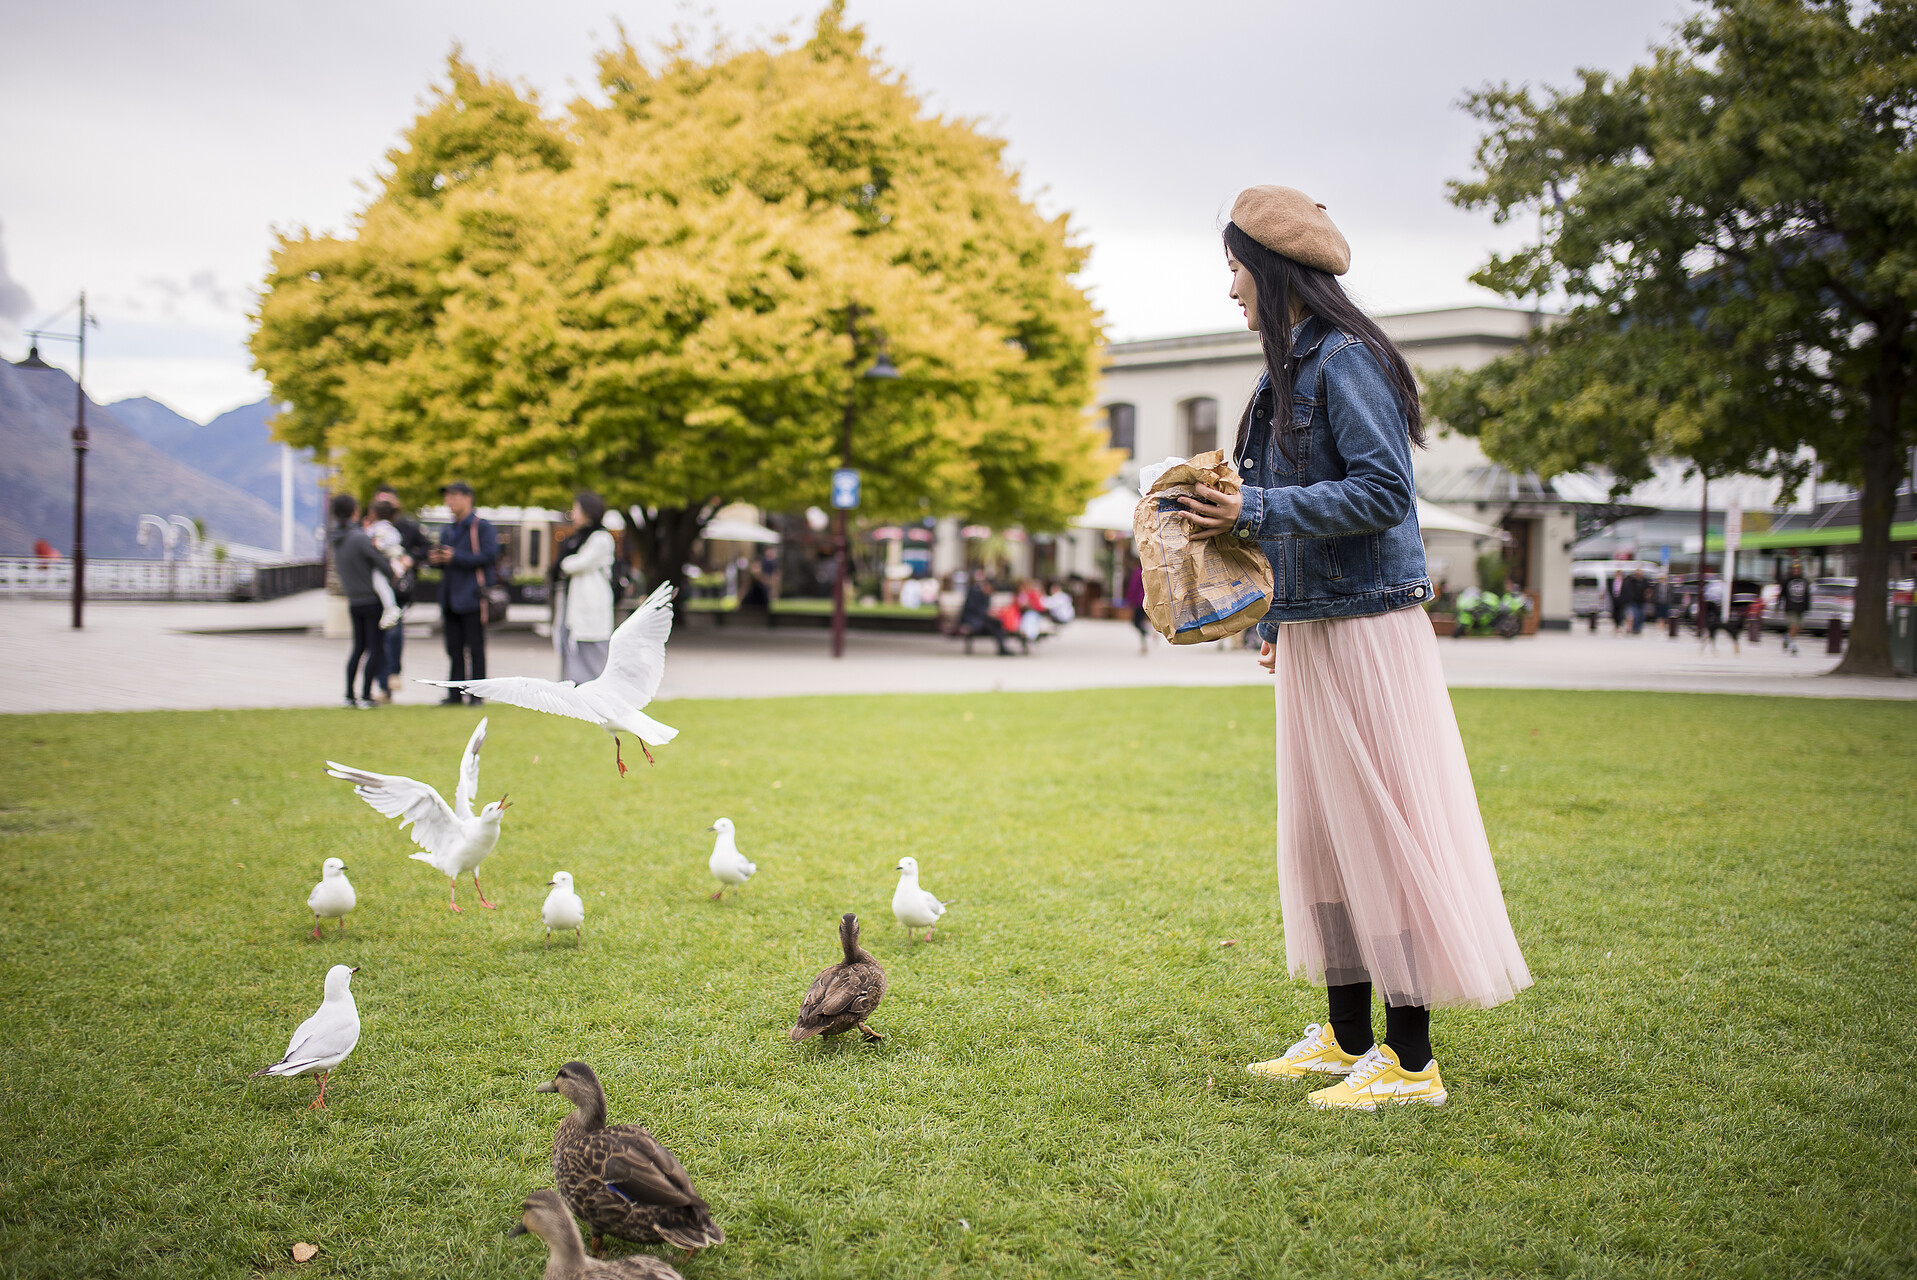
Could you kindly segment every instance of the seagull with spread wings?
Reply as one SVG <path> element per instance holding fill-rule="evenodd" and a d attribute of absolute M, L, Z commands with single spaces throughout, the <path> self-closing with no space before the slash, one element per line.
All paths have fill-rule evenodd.
<path fill-rule="evenodd" d="M 598 678 L 581 684 L 530 677 L 509 677 L 456 681 L 421 681 L 515 706 L 578 719 L 599 726 L 614 738 L 616 763 L 622 778 L 626 773 L 619 736 L 623 731 L 636 737 L 649 764 L 654 761 L 648 745 L 665 745 L 679 733 L 642 712 L 656 694 L 663 678 L 665 646 L 671 630 L 673 587 L 664 583 L 611 635 L 606 668 Z"/>
<path fill-rule="evenodd" d="M 378 774 L 327 761 L 329 776 L 355 783 L 355 794 L 384 816 L 401 818 L 401 827 L 412 824 L 412 840 L 424 850 L 411 856 L 438 869 L 450 877 L 449 906 L 456 913 L 461 911 L 456 901 L 457 878 L 470 871 L 483 908 L 494 909 L 496 905 L 486 900 L 477 877 L 477 867 L 492 853 L 499 839 L 501 816 L 509 805 L 504 794 L 499 802 L 487 802 L 477 814 L 472 809 L 477 793 L 480 754 L 489 721 L 483 717 L 464 750 L 454 804 L 450 807 L 434 787 L 404 776 Z"/>

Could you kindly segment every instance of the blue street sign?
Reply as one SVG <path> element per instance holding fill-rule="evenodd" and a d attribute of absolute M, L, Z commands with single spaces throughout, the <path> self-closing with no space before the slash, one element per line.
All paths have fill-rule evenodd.
<path fill-rule="evenodd" d="M 846 468 L 838 468 L 832 473 L 831 490 L 831 501 L 834 508 L 844 510 L 856 509 L 860 506 L 861 486 L 860 474 L 856 469 Z"/>

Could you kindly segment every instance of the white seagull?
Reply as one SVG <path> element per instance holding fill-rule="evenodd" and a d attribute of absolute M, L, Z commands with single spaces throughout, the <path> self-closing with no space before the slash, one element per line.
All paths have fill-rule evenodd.
<path fill-rule="evenodd" d="M 756 871 L 756 864 L 748 860 L 736 847 L 733 821 L 722 816 L 708 829 L 718 833 L 709 862 L 710 873 L 721 882 L 721 889 L 712 896 L 716 900 L 721 897 L 726 888 L 744 885 Z"/>
<path fill-rule="evenodd" d="M 892 901 L 893 912 L 898 921 L 909 929 L 926 928 L 925 941 L 929 941 L 936 922 L 954 902 L 943 902 L 919 886 L 917 861 L 912 856 L 902 857 L 895 870 L 902 873 Z"/>
<path fill-rule="evenodd" d="M 324 1093 L 330 1070 L 340 1064 L 355 1048 L 360 1032 L 360 1023 L 350 986 L 351 977 L 360 969 L 343 965 L 334 965 L 326 973 L 323 1002 L 318 1010 L 298 1026 L 282 1059 L 255 1072 L 252 1076 L 269 1075 L 292 1077 L 319 1070 L 319 1093 L 308 1109 L 326 1107 Z"/>
<path fill-rule="evenodd" d="M 549 948 L 551 931 L 555 928 L 574 928 L 577 941 L 585 915 L 583 899 L 574 891 L 572 876 L 567 871 L 556 872 L 548 883 L 552 888 L 542 907 L 542 917 L 546 927 L 545 946 Z"/>
<path fill-rule="evenodd" d="M 606 667 L 598 678 L 581 684 L 530 677 L 508 677 L 461 681 L 424 681 L 420 683 L 464 690 L 478 697 L 551 714 L 562 715 L 597 725 L 614 737 L 616 763 L 622 778 L 626 773 L 619 736 L 623 732 L 635 735 L 649 764 L 654 759 L 646 744 L 665 745 L 679 733 L 642 712 L 655 696 L 663 677 L 665 646 L 671 630 L 673 589 L 669 583 L 659 587 L 611 636 Z"/>
<path fill-rule="evenodd" d="M 328 858 L 323 863 L 321 880 L 312 890 L 307 901 L 315 917 L 313 936 L 317 939 L 321 937 L 320 922 L 322 918 L 338 918 L 342 935 L 345 915 L 356 907 L 356 893 L 345 875 L 346 867 L 340 858 Z"/>
<path fill-rule="evenodd" d="M 355 794 L 384 816 L 401 818 L 401 828 L 412 823 L 411 839 L 425 851 L 411 855 L 450 877 L 449 908 L 460 913 L 456 900 L 457 878 L 470 871 L 483 908 L 492 909 L 497 905 L 486 900 L 477 877 L 477 868 L 493 851 L 499 839 L 501 815 L 509 805 L 504 794 L 499 802 L 487 802 L 476 815 L 471 808 L 477 793 L 479 759 L 489 721 L 483 717 L 464 750 L 454 806 L 449 806 L 433 786 L 402 776 L 377 774 L 328 761 L 328 775 L 355 783 Z"/>

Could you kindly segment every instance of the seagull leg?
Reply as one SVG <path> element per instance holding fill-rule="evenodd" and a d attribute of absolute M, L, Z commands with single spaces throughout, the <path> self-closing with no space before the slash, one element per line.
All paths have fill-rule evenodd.
<path fill-rule="evenodd" d="M 462 909 L 458 905 L 456 901 L 456 888 L 457 882 L 455 877 L 449 887 L 449 908 L 456 913 L 462 913 Z"/>
<path fill-rule="evenodd" d="M 550 946 L 550 940 L 551 930 L 549 925 L 545 931 L 544 949 L 549 950 Z"/>
<path fill-rule="evenodd" d="M 497 904 L 492 903 L 486 899 L 477 877 L 476 872 L 473 875 L 475 890 L 479 895 L 482 907 L 489 909 L 496 909 Z"/>
<path fill-rule="evenodd" d="M 312 936 L 316 939 L 322 939 L 320 918 L 316 915 L 315 918 L 315 923 Z"/>
<path fill-rule="evenodd" d="M 615 733 L 614 737 L 615 745 L 615 758 L 619 773 L 622 779 L 626 776 L 628 769 L 623 762 L 621 744 L 619 738 Z"/>
<path fill-rule="evenodd" d="M 639 739 L 639 744 L 643 754 L 649 765 L 656 764 L 656 761 L 643 739 Z"/>
<path fill-rule="evenodd" d="M 933 932 L 933 928 L 928 928 L 924 936 L 923 941 L 928 942 L 932 939 Z"/>
<path fill-rule="evenodd" d="M 325 1089 L 330 1070 L 322 1072 L 319 1078 L 319 1092 L 315 1100 L 309 1104 L 309 1109 L 326 1109 L 326 1104 L 324 1096 Z"/>
<path fill-rule="evenodd" d="M 343 914 L 339 919 L 339 933 L 343 936 L 345 924 Z"/>
<path fill-rule="evenodd" d="M 583 943 L 581 928 L 575 927 L 575 933 L 576 945 L 582 945 Z"/>

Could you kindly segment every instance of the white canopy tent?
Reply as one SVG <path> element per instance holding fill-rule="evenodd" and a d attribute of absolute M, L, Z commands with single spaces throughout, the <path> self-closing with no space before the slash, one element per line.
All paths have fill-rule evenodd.
<path fill-rule="evenodd" d="M 781 541 L 780 535 L 768 527 L 754 521 L 721 516 L 709 521 L 699 535 L 709 541 L 721 541 L 776 544 Z"/>
<path fill-rule="evenodd" d="M 1093 530 L 1133 532 L 1133 512 L 1141 496 L 1133 489 L 1120 485 L 1101 494 L 1090 501 L 1084 513 L 1072 522 L 1074 527 Z"/>
<path fill-rule="evenodd" d="M 1419 498 L 1416 504 L 1419 524 L 1422 532 L 1447 532 L 1487 538 L 1502 537 L 1503 530 L 1452 513 Z"/>

